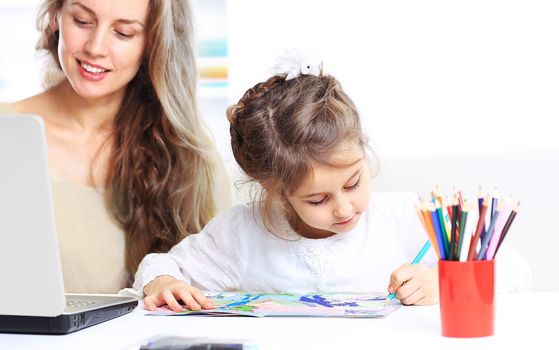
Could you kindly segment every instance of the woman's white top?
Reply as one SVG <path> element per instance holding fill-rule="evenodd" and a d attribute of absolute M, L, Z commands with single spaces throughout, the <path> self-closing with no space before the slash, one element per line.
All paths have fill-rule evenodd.
<path fill-rule="evenodd" d="M 216 217 L 199 233 L 187 237 L 165 254 L 149 254 L 143 260 L 135 276 L 134 288 L 141 292 L 146 284 L 161 275 L 169 275 L 182 280 L 202 290 L 211 291 L 227 291 L 240 290 L 258 292 L 365 291 L 386 291 L 391 273 L 403 264 L 411 262 L 428 239 L 415 211 L 416 195 L 409 193 L 373 193 L 368 207 L 353 230 L 321 239 L 307 239 L 296 234 L 284 218 L 280 216 L 282 232 L 273 234 L 264 228 L 259 209 L 253 205 L 238 205 Z M 437 257 L 432 247 L 420 263 L 430 266 L 436 266 Z M 519 272 L 530 271 L 523 257 L 516 255 L 526 267 Z M 498 259 L 508 250 L 501 248 Z"/>

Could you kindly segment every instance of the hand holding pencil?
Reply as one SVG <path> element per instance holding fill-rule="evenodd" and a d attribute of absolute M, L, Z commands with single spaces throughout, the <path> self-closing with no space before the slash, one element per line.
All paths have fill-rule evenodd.
<path fill-rule="evenodd" d="M 430 305 L 438 302 L 438 275 L 435 269 L 418 264 L 427 252 L 431 246 L 431 242 L 428 240 L 411 263 L 403 265 L 392 273 L 390 279 L 390 284 L 388 289 L 389 293 L 387 301 L 394 299 L 397 295 L 403 305 Z"/>

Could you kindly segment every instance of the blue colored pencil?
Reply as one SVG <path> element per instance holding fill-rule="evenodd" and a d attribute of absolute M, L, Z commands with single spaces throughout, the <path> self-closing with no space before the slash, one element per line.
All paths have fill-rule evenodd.
<path fill-rule="evenodd" d="M 445 260 L 446 260 L 447 257 L 441 230 L 440 227 L 439 218 L 437 213 L 435 209 L 431 210 L 431 205 L 429 209 L 432 220 L 432 222 L 438 247 L 439 247 L 440 259 Z"/>
<path fill-rule="evenodd" d="M 428 239 L 427 241 L 417 255 L 413 260 L 411 263 L 412 265 L 420 262 L 431 246 L 431 243 Z M 393 300 L 396 295 L 396 292 L 395 292 L 388 294 L 387 300 Z"/>
<path fill-rule="evenodd" d="M 436 203 L 436 211 L 439 223 L 439 227 L 441 234 L 442 240 L 444 245 L 445 257 L 449 257 L 449 239 L 446 229 L 444 221 L 444 218 L 441 207 L 442 207 L 442 204 Z"/>
<path fill-rule="evenodd" d="M 490 220 L 493 220 L 497 207 L 498 203 L 498 192 L 497 188 L 495 188 L 493 194 L 491 204 L 491 215 Z"/>

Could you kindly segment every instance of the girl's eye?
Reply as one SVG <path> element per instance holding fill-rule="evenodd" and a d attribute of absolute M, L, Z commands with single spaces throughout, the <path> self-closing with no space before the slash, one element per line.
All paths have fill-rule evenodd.
<path fill-rule="evenodd" d="M 350 186 L 345 188 L 347 190 L 353 190 L 359 187 L 360 183 L 360 177 L 354 184 Z"/>
<path fill-rule="evenodd" d="M 309 201 L 309 205 L 310 204 L 314 206 L 318 206 L 322 205 L 326 202 L 327 198 L 328 197 L 325 197 L 319 201 Z"/>

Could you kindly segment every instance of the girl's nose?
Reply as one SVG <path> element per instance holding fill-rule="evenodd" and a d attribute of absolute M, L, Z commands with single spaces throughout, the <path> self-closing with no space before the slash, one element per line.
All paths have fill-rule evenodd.
<path fill-rule="evenodd" d="M 351 202 L 347 199 L 345 198 L 341 198 L 336 202 L 336 206 L 334 211 L 334 215 L 337 217 L 342 218 L 349 218 L 353 213 L 353 206 Z"/>

